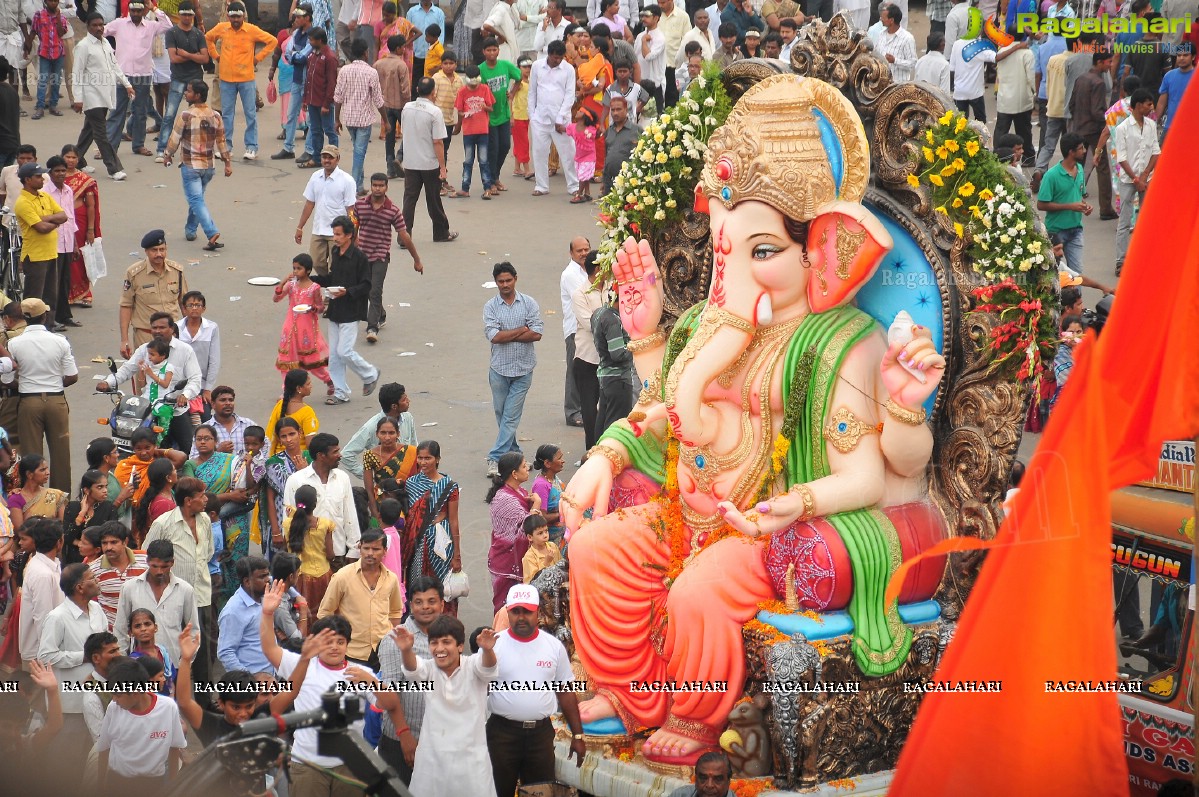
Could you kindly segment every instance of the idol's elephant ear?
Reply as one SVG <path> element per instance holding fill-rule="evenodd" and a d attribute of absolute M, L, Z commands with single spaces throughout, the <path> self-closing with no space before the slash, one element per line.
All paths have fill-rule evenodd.
<path fill-rule="evenodd" d="M 847 303 L 870 278 L 893 245 L 893 240 L 881 222 L 860 203 L 836 201 L 823 206 L 816 217 L 809 223 L 807 254 L 812 273 L 808 283 L 808 300 L 813 312 L 821 312 Z"/>

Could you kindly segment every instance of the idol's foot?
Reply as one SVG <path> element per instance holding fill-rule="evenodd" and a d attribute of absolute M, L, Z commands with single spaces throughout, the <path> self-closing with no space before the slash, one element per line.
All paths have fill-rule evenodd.
<path fill-rule="evenodd" d="M 658 763 L 691 766 L 706 751 L 718 749 L 715 740 L 699 739 L 670 728 L 673 724 L 677 729 L 678 721 L 673 718 L 664 727 L 654 732 L 643 745 L 642 752 L 647 759 Z"/>
<path fill-rule="evenodd" d="M 608 698 L 601 696 L 596 696 L 579 704 L 580 719 L 584 725 L 598 720 L 617 716 L 617 712 Z"/>

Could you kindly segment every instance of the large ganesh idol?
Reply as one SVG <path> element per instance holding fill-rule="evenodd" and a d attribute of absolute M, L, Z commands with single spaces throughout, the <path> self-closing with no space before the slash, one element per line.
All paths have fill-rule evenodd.
<path fill-rule="evenodd" d="M 885 227 L 861 204 L 870 172 L 866 135 L 852 105 L 832 85 L 793 75 L 775 75 L 747 90 L 709 144 L 696 202 L 710 213 L 713 271 L 708 299 L 683 314 L 668 336 L 659 331 L 663 302 L 661 277 L 648 243 L 627 241 L 613 268 L 621 315 L 645 387 L 633 414 L 610 428 L 566 489 L 562 502 L 570 536 L 571 620 L 577 651 L 597 694 L 582 706 L 584 723 L 617 716 L 628 729 L 657 728 L 642 747 L 648 761 L 685 765 L 715 746 L 746 675 L 742 628 L 759 610 L 759 603 L 781 597 L 791 577 L 806 609 L 847 609 L 854 622 L 854 657 L 865 676 L 890 674 L 904 662 L 912 636 L 883 596 L 888 577 L 913 547 L 903 541 L 941 537 L 940 518 L 925 502 L 924 476 L 934 443 L 922 407 L 936 389 L 946 365 L 926 329 L 908 326 L 904 341 L 890 344 L 879 322 L 854 306 L 854 296 L 893 245 Z M 654 682 L 728 682 L 728 691 L 665 692 L 630 688 L 633 683 Z"/>

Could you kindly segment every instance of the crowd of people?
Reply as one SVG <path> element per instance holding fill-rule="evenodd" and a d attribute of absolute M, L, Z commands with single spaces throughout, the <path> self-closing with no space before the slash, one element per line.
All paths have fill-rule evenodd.
<path fill-rule="evenodd" d="M 469 636 L 456 615 L 464 593 L 458 482 L 440 470 L 441 446 L 418 438 L 406 391 L 356 349 L 360 327 L 373 345 L 388 320 L 383 293 L 393 242 L 424 272 L 412 230 L 422 192 L 436 243 L 456 240 L 443 200 L 470 199 L 477 162 L 482 200 L 498 200 L 519 177 L 541 198 L 561 172 L 572 204 L 585 204 L 609 189 L 649 118 L 672 105 L 709 60 L 723 66 L 754 56 L 788 61 L 804 21 L 842 11 L 864 29 L 872 12 L 864 0 L 719 0 L 711 5 L 594 0 L 572 14 L 563 0 L 469 1 L 456 25 L 430 0 L 406 10 L 383 0 L 295 1 L 276 35 L 252 23 L 239 0 L 209 27 L 198 4 L 131 0 L 78 10 L 72 0 L 45 0 L 40 10 L 0 10 L 0 202 L 13 208 L 22 237 L 24 299 L 0 302 L 0 515 L 1 666 L 24 675 L 21 695 L 3 695 L 4 746 L 52 754 L 64 766 L 15 773 L 37 778 L 26 791 L 151 794 L 187 759 L 185 726 L 207 744 L 261 713 L 317 707 L 322 693 L 341 680 L 377 685 L 365 722 L 354 725 L 420 795 L 465 793 L 442 774 L 457 771 L 473 793 L 513 794 L 516 784 L 553 780 L 552 714 L 563 713 L 579 764 L 585 751 L 574 692 L 487 692 L 492 680 L 575 680 L 560 641 L 536 627 L 540 598 L 531 581 L 569 555 L 560 510 L 565 455 L 559 445 L 542 444 L 529 462 L 516 437 L 546 326 L 538 301 L 520 290 L 513 263 L 494 264 L 495 295 L 482 307 L 497 437 L 487 454 L 492 625 Z M 966 58 L 968 1 L 933 0 L 925 54 L 918 55 L 906 2 L 881 3 L 869 36 L 897 82 L 924 80 L 981 122 L 996 108 L 992 147 L 1033 190 L 1062 267 L 1062 344 L 1037 411 L 1048 415 L 1086 321 L 1079 288 L 1114 289 L 1084 275 L 1082 217 L 1091 214 L 1089 180 L 1095 171 L 1101 220 L 1117 221 L 1117 274 L 1160 148 L 1193 70 L 1195 32 L 1156 49 L 1117 54 L 1103 37 L 1022 36 L 1005 48 Z M 121 363 L 96 389 L 132 387 L 157 408 L 156 427 L 133 432 L 124 451 L 110 436 L 72 445 L 65 391 L 80 378 L 66 333 L 80 325 L 71 310 L 93 303 L 88 263 L 101 230 L 101 189 L 89 157 L 118 182 L 127 179 L 119 150 L 178 167 L 189 210 L 183 234 L 213 252 L 227 246 L 204 197 L 219 160 L 231 175 L 238 101 L 242 116 L 241 161 L 259 158 L 261 100 L 255 67 L 269 61 L 267 100 L 279 104 L 277 160 L 309 170 L 294 241 L 303 246 L 272 298 L 285 307 L 276 360 L 282 392 L 263 425 L 237 412 L 237 390 L 221 377 L 221 330 L 157 228 L 140 241 L 146 256 L 126 269 L 118 314 Z M 588 450 L 614 420 L 628 415 L 640 385 L 611 294 L 592 288 L 598 262 L 589 240 L 572 238 L 558 285 L 566 359 L 562 419 L 583 431 Z M 318 753 L 314 729 L 296 732 L 290 765 L 277 768 L 270 783 L 299 796 L 358 793 L 342 760 Z M 345 444 L 321 428 L 316 405 L 345 405 L 358 393 L 380 407 Z M 60 114 L 62 96 L 83 119 L 78 140 L 39 158 L 39 120 Z M 700 759 L 695 794 L 723 794 L 731 772 L 726 758 Z M 68 693 L 64 684 L 156 684 L 154 691 Z M 1155 18 L 1149 0 L 1125 0 L 1101 12 Z M 385 171 L 369 173 L 365 158 L 375 135 L 385 143 Z M 462 137 L 462 179 L 446 171 L 453 139 Z M 431 692 L 388 692 L 382 685 L 405 681 L 433 683 Z M 1047 2 L 1049 17 L 1097 13 Z M 395 179 L 405 181 L 399 205 L 387 193 Z M 2 44 L 14 32 L 23 40 L 18 53 Z M 255 696 L 256 682 L 284 682 Z"/>

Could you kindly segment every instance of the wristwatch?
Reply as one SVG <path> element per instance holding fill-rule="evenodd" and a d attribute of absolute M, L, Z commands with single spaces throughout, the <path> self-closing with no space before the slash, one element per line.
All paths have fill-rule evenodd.
<path fill-rule="evenodd" d="M 572 740 L 582 740 L 586 737 L 584 733 L 576 733 L 572 735 Z"/>

